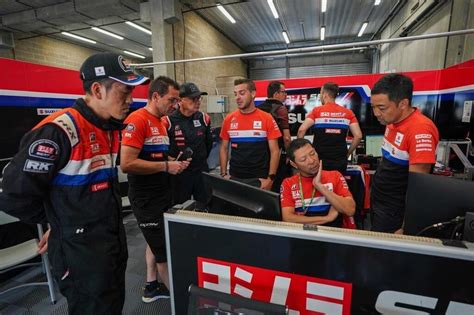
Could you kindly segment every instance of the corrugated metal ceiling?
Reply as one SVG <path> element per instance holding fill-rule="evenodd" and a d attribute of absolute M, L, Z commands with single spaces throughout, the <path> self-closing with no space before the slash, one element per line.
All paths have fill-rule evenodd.
<path fill-rule="evenodd" d="M 340 43 L 369 39 L 380 27 L 387 18 L 397 1 L 382 0 L 380 5 L 374 6 L 374 0 L 328 0 L 327 13 L 321 13 L 321 0 L 274 0 L 280 17 L 276 20 L 271 13 L 266 0 L 250 0 L 246 1 L 230 0 L 220 1 L 233 16 L 237 22 L 233 25 L 216 9 L 216 0 L 180 0 L 184 14 L 194 11 L 208 21 L 245 51 L 254 51 L 300 47 L 311 45 Z M 131 50 L 147 57 L 148 61 L 151 57 L 151 36 L 125 25 L 125 20 L 131 20 L 149 29 L 150 25 L 139 20 L 140 16 L 139 11 L 141 0 L 103 0 L 99 1 L 79 0 L 0 0 L 0 29 L 18 32 L 18 38 L 33 36 L 49 35 L 64 40 L 72 41 L 77 44 L 101 50 Z M 96 45 L 88 44 L 65 38 L 60 31 L 68 31 L 97 41 Z M 122 42 L 91 30 L 90 26 L 101 26 L 105 29 L 124 37 Z M 363 21 L 370 21 L 364 37 L 358 38 L 357 34 Z M 326 25 L 326 41 L 320 42 L 320 29 L 322 25 Z M 282 30 L 288 31 L 291 43 L 286 45 L 282 36 Z"/>

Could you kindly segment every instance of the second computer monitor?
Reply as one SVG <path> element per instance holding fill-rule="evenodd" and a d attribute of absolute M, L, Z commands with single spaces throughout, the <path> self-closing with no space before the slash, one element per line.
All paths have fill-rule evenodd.
<path fill-rule="evenodd" d="M 258 188 L 236 181 L 225 179 L 220 176 L 203 172 L 204 180 L 207 188 L 214 199 L 210 208 L 210 212 L 270 220 L 281 221 L 280 195 L 276 193 Z"/>
<path fill-rule="evenodd" d="M 404 233 L 410 235 L 415 235 L 428 236 L 440 238 L 451 238 L 453 229 L 457 223 L 454 221 L 450 224 L 446 224 L 446 229 L 428 228 L 434 224 L 451 221 L 457 217 L 463 217 L 468 212 L 474 211 L 474 182 L 440 176 L 417 173 L 410 173 L 408 183 L 406 202 Z"/>

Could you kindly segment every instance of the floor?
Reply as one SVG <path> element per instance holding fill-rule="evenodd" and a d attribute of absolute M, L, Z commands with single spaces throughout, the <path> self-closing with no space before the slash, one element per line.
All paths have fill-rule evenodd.
<path fill-rule="evenodd" d="M 123 314 L 171 314 L 171 309 L 169 299 L 163 299 L 147 304 L 141 301 L 142 288 L 144 283 L 146 272 L 146 268 L 144 256 L 145 248 L 145 243 L 142 235 L 133 217 L 130 216 L 125 218 L 129 256 L 126 274 L 126 297 L 123 310 Z M 35 287 L 21 288 L 0 296 L 0 315 L 21 314 L 27 315 L 46 314 L 67 314 L 67 303 L 64 297 L 60 295 L 55 305 L 51 305 L 47 286 L 33 286 Z M 40 266 L 28 269 L 15 277 L 15 279 L 0 283 L 0 291 L 25 282 L 38 282 L 45 281 Z"/>

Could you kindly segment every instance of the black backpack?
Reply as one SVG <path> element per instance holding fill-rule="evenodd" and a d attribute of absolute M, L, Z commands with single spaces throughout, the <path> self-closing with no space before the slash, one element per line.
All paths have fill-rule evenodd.
<path fill-rule="evenodd" d="M 273 118 L 277 124 L 279 128 L 281 133 L 283 134 L 283 129 L 281 128 L 279 118 L 277 112 L 280 107 L 285 105 L 278 102 L 272 102 L 272 101 L 268 99 L 260 105 L 259 104 L 258 108 L 272 115 Z M 283 139 L 281 136 L 278 140 L 280 148 L 283 148 Z"/>

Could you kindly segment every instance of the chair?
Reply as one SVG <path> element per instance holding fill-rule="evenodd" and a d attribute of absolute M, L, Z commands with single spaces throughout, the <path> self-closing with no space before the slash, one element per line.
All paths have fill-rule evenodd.
<path fill-rule="evenodd" d="M 38 255 L 37 250 L 37 239 L 32 239 L 4 249 L 0 249 L 0 274 L 22 267 L 38 265 L 42 264 L 43 272 L 46 274 L 47 282 L 38 282 L 19 285 L 0 292 L 0 296 L 16 289 L 30 286 L 47 285 L 49 288 L 50 297 L 52 304 L 55 304 L 57 299 L 56 294 L 54 281 L 51 272 L 50 265 L 47 253 L 41 255 L 41 263 L 24 263 Z M 18 221 L 19 220 L 1 211 L 0 212 L 0 225 L 2 225 Z M 41 224 L 37 224 L 39 240 L 43 235 L 43 228 Z"/>

